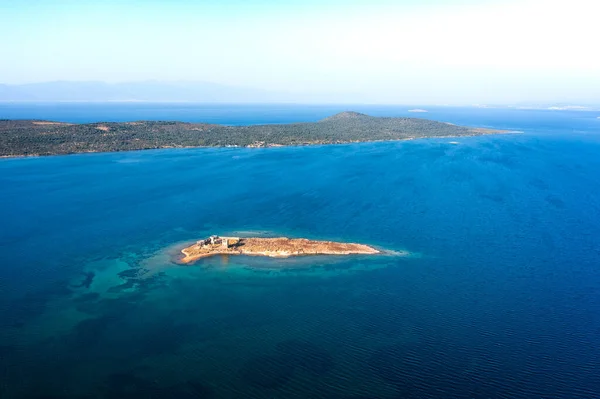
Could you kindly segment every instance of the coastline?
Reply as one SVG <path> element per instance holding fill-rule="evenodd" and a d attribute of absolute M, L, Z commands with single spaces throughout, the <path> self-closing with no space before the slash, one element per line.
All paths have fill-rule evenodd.
<path fill-rule="evenodd" d="M 247 149 L 264 149 L 293 148 L 323 146 L 332 146 L 352 144 L 383 143 L 389 143 L 418 140 L 435 139 L 460 138 L 466 138 L 484 136 L 512 134 L 524 134 L 524 131 L 517 131 L 496 129 L 480 128 L 473 129 L 482 129 L 486 131 L 485 133 L 477 133 L 469 135 L 455 135 L 428 137 L 411 137 L 398 139 L 380 140 L 345 141 L 325 143 L 320 142 L 296 144 L 267 144 L 263 146 L 246 145 L 248 146 L 234 145 L 206 146 L 166 146 L 153 148 L 130 149 L 110 151 L 87 151 L 66 153 L 50 154 L 3 155 L 0 155 L 0 159 L 36 158 L 80 155 L 93 154 L 112 154 L 158 150 L 181 149 L 222 149 L 226 148 Z"/>
<path fill-rule="evenodd" d="M 201 259 L 219 255 L 254 256 L 260 256 L 272 258 L 286 258 L 300 256 L 331 255 L 371 255 L 382 254 L 383 251 L 364 244 L 311 240 L 303 238 L 290 238 L 286 237 L 266 238 L 248 237 L 244 238 L 238 237 L 227 237 L 211 236 L 206 239 L 200 240 L 193 244 L 181 249 L 174 262 L 183 265 L 192 264 Z"/>
<path fill-rule="evenodd" d="M 480 127 L 463 126 L 429 119 L 409 117 L 376 117 L 352 111 L 344 111 L 314 122 L 299 122 L 270 124 L 228 125 L 198 122 L 140 120 L 135 122 L 101 122 L 76 124 L 53 121 L 18 119 L 0 119 L 0 156 L 10 158 L 22 156 L 41 156 L 115 152 L 175 148 L 270 148 L 392 141 L 400 141 L 429 138 L 465 137 L 509 133 L 505 130 Z"/>

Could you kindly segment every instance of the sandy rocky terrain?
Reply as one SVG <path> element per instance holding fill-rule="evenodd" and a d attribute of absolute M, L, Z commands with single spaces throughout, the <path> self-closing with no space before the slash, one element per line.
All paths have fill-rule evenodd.
<path fill-rule="evenodd" d="M 180 251 L 184 255 L 179 261 L 184 264 L 190 263 L 202 258 L 217 255 L 242 255 L 276 257 L 282 257 L 314 255 L 340 255 L 363 254 L 377 254 L 381 251 L 366 245 L 354 243 L 343 243 L 328 241 L 318 241 L 301 238 L 294 239 L 285 237 L 271 238 L 248 238 L 212 236 L 206 239 L 198 241 L 194 244 Z"/>

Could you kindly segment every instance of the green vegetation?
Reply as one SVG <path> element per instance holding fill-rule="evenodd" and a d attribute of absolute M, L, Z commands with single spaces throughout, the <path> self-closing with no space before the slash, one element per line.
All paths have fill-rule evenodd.
<path fill-rule="evenodd" d="M 229 126 L 195 123 L 142 121 L 138 122 L 77 124 L 24 120 L 0 120 L 0 156 L 47 155 L 93 152 L 106 152 L 164 148 L 238 146 L 249 147 L 325 144 L 408 139 L 430 137 L 469 136 L 496 133 L 501 131 L 463 127 L 440 122 L 414 118 L 390 118 L 374 117 L 352 112 L 344 112 L 315 123 L 306 123 L 242 126 Z"/>

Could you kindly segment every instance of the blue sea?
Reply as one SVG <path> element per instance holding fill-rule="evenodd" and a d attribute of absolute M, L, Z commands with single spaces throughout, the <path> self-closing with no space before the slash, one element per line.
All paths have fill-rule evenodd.
<path fill-rule="evenodd" d="M 360 106 L 146 104 L 0 104 L 0 118 L 33 118 L 75 122 L 152 120 L 176 120 L 239 124 L 315 121 L 345 109 L 381 116 L 416 116 L 465 125 L 507 129 L 521 133 L 472 137 L 305 147 L 177 149 L 0 160 L 0 398 L 331 398 L 600 399 L 600 112 L 438 107 Z M 180 246 L 211 234 L 257 236 L 285 236 L 364 243 L 391 251 L 388 255 L 275 259 L 251 257 L 214 257 L 185 267 L 171 262 Z M 429 113 L 408 113 L 408 109 L 425 107 Z"/>

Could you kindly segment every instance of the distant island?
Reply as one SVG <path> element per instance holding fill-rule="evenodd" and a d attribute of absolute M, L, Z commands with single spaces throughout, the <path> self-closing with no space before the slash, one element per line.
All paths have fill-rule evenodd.
<path fill-rule="evenodd" d="M 354 112 L 342 112 L 317 122 L 239 126 L 231 126 L 212 124 L 159 121 L 115 122 L 80 124 L 35 120 L 0 120 L 0 157 L 54 155 L 80 153 L 127 151 L 149 149 L 202 147 L 271 147 L 404 140 L 433 137 L 455 137 L 505 133 L 506 131 L 481 128 L 464 127 L 425 119 L 400 117 L 376 117 Z"/>
<path fill-rule="evenodd" d="M 275 257 L 283 258 L 293 256 L 320 255 L 380 254 L 379 250 L 362 244 L 350 243 L 343 243 L 328 241 L 317 241 L 300 238 L 293 239 L 285 237 L 273 238 L 249 238 L 211 236 L 208 238 L 200 240 L 194 244 L 181 250 L 183 257 L 179 259 L 179 263 L 188 264 L 200 259 L 216 255 L 241 255 Z"/>

